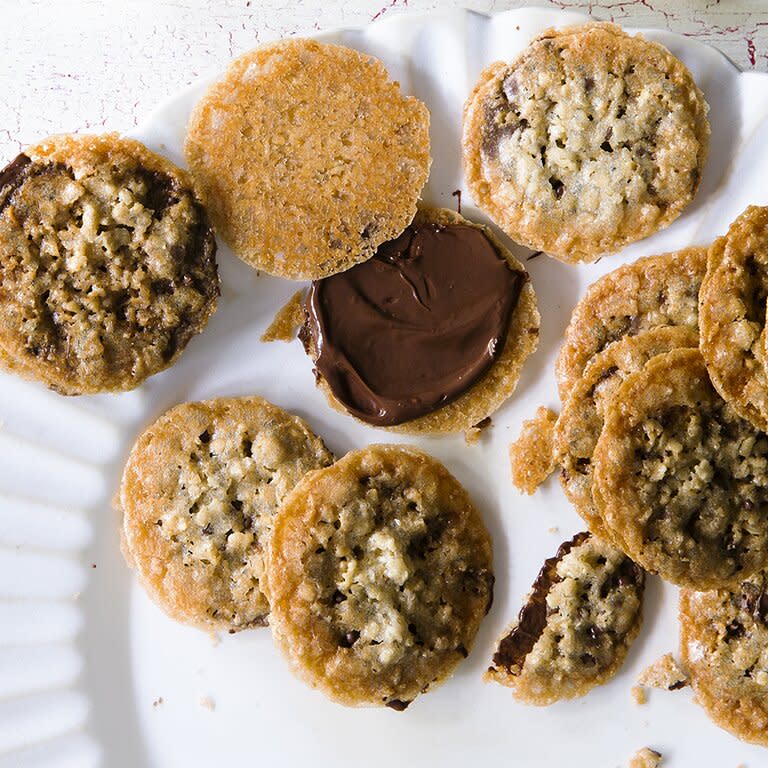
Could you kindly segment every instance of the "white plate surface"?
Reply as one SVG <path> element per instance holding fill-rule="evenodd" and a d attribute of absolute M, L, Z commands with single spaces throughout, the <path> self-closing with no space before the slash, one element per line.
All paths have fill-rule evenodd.
<path fill-rule="evenodd" d="M 689 66 L 711 105 L 712 149 L 695 203 L 667 230 L 594 265 L 573 268 L 542 256 L 528 263 L 543 317 L 540 348 L 526 365 L 516 396 L 493 417 L 493 426 L 478 445 L 467 446 L 462 437 L 411 439 L 362 426 L 331 410 L 313 384 L 312 368 L 299 343 L 260 344 L 259 336 L 297 284 L 258 275 L 221 246 L 219 258 L 223 287 L 218 313 L 173 368 L 129 394 L 65 399 L 34 385 L 0 374 L 0 768 L 64 767 L 161 768 L 250 765 L 311 766 L 484 765 L 609 767 L 625 765 L 633 751 L 648 744 L 663 752 L 670 768 L 768 764 L 768 755 L 716 729 L 694 703 L 689 689 L 674 693 L 653 692 L 645 707 L 631 703 L 630 689 L 638 672 L 662 653 L 677 649 L 676 589 L 650 577 L 642 631 L 617 678 L 581 699 L 541 709 L 518 705 L 505 688 L 480 681 L 497 636 L 517 611 L 544 559 L 583 525 L 553 478 L 532 498 L 522 497 L 510 485 L 506 447 L 538 405 L 558 406 L 552 365 L 571 309 L 588 284 L 625 261 L 711 240 L 749 203 L 768 204 L 768 76 L 741 73 L 713 49 L 669 33 L 647 30 L 647 36 L 666 45 Z M 494 536 L 496 599 L 470 656 L 450 681 L 400 714 L 387 710 L 341 708 L 295 680 L 273 646 L 268 629 L 226 636 L 217 644 L 206 634 L 171 622 L 142 592 L 119 553 L 118 518 L 110 504 L 127 451 L 139 430 L 173 404 L 191 399 L 257 393 L 306 418 L 338 454 L 375 441 L 415 443 L 442 460 L 470 491 Z M 513 58 L 540 29 L 582 21 L 577 14 L 528 9 L 488 17 L 465 11 L 389 17 L 367 28 L 320 35 L 379 56 L 406 91 L 424 99 L 432 113 L 432 173 L 423 197 L 427 203 L 452 207 L 463 184 L 460 163 L 461 106 L 481 69 L 493 60 Z M 179 163 L 189 109 L 207 85 L 203 81 L 162 106 L 133 135 Z M 465 191 L 462 212 L 484 221 Z"/>

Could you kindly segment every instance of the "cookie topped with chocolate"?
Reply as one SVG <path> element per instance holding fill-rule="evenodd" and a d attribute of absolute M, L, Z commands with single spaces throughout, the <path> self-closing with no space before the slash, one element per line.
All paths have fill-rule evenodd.
<path fill-rule="evenodd" d="M 495 63 L 484 71 L 465 105 L 463 143 L 465 172 L 472 197 L 515 241 L 568 262 L 592 261 L 669 225 L 693 199 L 699 185 L 709 142 L 708 107 L 686 66 L 661 45 L 623 32 L 619 27 L 605 22 L 543 31 L 512 63 Z"/>
<path fill-rule="evenodd" d="M 0 173 L 0 363 L 13 371 L 42 382 L 66 395 L 131 389 L 175 361 L 191 338 L 202 330 L 215 309 L 219 291 L 215 239 L 205 211 L 188 175 L 138 142 L 110 134 L 99 136 L 56 136 L 29 148 Z"/>
<path fill-rule="evenodd" d="M 547 705 L 558 700 L 582 696 L 595 686 L 604 683 L 617 672 L 639 630 L 642 619 L 644 572 L 619 550 L 596 536 L 584 531 L 561 545 L 554 557 L 546 560 L 517 619 L 499 641 L 485 678 L 513 688 L 515 698 L 530 704 Z"/>
<path fill-rule="evenodd" d="M 522 364 L 535 347 L 539 328 L 534 295 L 526 271 L 485 228 L 470 222 L 450 211 L 423 209 L 399 237 L 382 245 L 372 259 L 340 274 L 313 283 L 306 300 L 306 321 L 302 336 L 320 383 L 331 399 L 359 419 L 376 426 L 395 427 L 411 432 L 444 432 L 465 430 L 489 415 L 513 392 Z"/>

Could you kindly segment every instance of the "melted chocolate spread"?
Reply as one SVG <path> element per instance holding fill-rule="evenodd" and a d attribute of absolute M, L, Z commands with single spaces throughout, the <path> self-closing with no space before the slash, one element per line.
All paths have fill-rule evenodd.
<path fill-rule="evenodd" d="M 365 422 L 381 426 L 397 425 L 428 413 L 457 398 L 486 372 L 503 349 L 510 317 L 528 275 L 512 269 L 481 230 L 465 225 L 411 225 L 397 238 L 381 245 L 373 258 L 342 273 L 312 283 L 307 300 L 307 324 L 304 335 L 305 345 L 311 340 L 316 354 L 315 369 L 346 409 Z"/>

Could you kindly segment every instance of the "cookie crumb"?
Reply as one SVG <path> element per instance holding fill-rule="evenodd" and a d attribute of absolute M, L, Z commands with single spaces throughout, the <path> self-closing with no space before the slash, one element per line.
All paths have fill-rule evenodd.
<path fill-rule="evenodd" d="M 688 685 L 688 678 L 677 663 L 671 653 L 667 653 L 648 666 L 639 676 L 637 681 L 640 686 L 669 690 L 677 690 Z"/>
<path fill-rule="evenodd" d="M 156 708 L 160 706 L 164 703 L 164 701 L 163 697 L 159 697 L 155 700 L 154 700 L 152 704 L 153 708 Z"/>
<path fill-rule="evenodd" d="M 518 439 L 509 446 L 512 481 L 516 488 L 522 492 L 531 496 L 555 469 L 553 450 L 554 427 L 558 416 L 551 410 L 542 406 L 537 409 L 534 419 L 524 421 Z"/>
<path fill-rule="evenodd" d="M 629 762 L 628 768 L 656 768 L 662 763 L 662 757 L 661 753 L 647 747 L 644 747 L 636 752 Z"/>
<path fill-rule="evenodd" d="M 483 431 L 492 426 L 492 421 L 491 417 L 486 417 L 475 425 L 466 430 L 464 434 L 466 444 L 471 445 L 477 443 L 479 440 Z"/>
<path fill-rule="evenodd" d="M 636 705 L 644 705 L 647 700 L 645 689 L 641 685 L 636 685 L 631 688 L 631 695 L 633 700 Z"/>
<path fill-rule="evenodd" d="M 557 526 L 553 526 L 549 528 L 548 529 L 548 533 L 553 534 L 555 534 L 559 532 L 559 527 Z"/>
<path fill-rule="evenodd" d="M 269 326 L 260 338 L 262 342 L 282 341 L 289 342 L 295 338 L 297 330 L 301 327 L 305 319 L 303 306 L 304 292 L 298 291 L 280 308 Z"/>
<path fill-rule="evenodd" d="M 210 711 L 215 711 L 215 703 L 211 697 L 205 696 L 201 696 L 198 701 L 199 706 Z"/>

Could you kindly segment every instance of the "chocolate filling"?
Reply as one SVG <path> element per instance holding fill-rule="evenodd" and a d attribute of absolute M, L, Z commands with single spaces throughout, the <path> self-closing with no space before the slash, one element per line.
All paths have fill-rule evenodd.
<path fill-rule="evenodd" d="M 546 597 L 553 585 L 560 581 L 556 571 L 558 563 L 574 548 L 584 543 L 590 536 L 590 532 L 582 532 L 560 546 L 554 557 L 547 559 L 534 582 L 530 597 L 519 613 L 518 624 L 509 634 L 502 638 L 492 660 L 495 666 L 508 668 L 521 667 L 526 657 L 541 636 L 546 626 L 547 612 Z"/>
<path fill-rule="evenodd" d="M 315 368 L 347 410 L 362 420 L 380 427 L 399 424 L 429 413 L 460 396 L 487 371 L 503 350 L 510 318 L 528 274 L 512 269 L 481 230 L 467 225 L 410 225 L 400 237 L 381 245 L 373 258 L 347 271 L 313 283 L 307 298 L 307 322 L 302 337 L 306 347 L 316 355 Z"/>

